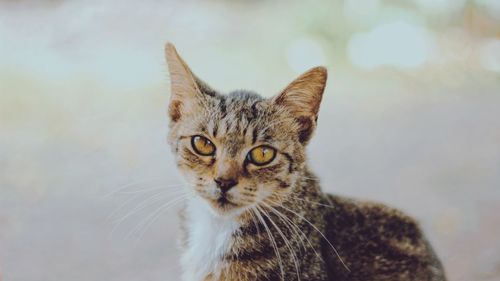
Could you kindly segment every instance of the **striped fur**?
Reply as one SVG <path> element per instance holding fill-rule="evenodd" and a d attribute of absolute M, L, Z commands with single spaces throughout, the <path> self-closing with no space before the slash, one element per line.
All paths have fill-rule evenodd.
<path fill-rule="evenodd" d="M 223 95 L 212 89 L 195 76 L 179 56 L 173 46 L 167 44 L 166 55 L 171 75 L 172 93 L 169 109 L 170 125 L 168 140 L 176 159 L 177 165 L 191 187 L 195 197 L 188 199 L 182 212 L 183 245 L 184 253 L 182 259 L 185 280 L 223 281 L 228 280 L 313 280 L 364 281 L 400 280 L 439 281 L 446 280 L 439 261 L 413 219 L 398 211 L 379 204 L 357 201 L 326 194 L 321 191 L 318 180 L 307 168 L 305 148 L 316 127 L 319 106 L 326 82 L 326 70 L 320 67 L 312 69 L 295 80 L 274 98 L 266 99 L 251 91 L 236 91 Z M 250 149 L 266 144 L 276 149 L 276 156 L 269 164 L 259 167 L 247 159 Z M 215 155 L 201 156 L 191 147 L 191 138 L 198 135 L 204 136 L 216 146 Z M 221 177 L 234 179 L 238 183 L 223 194 L 214 180 Z"/>

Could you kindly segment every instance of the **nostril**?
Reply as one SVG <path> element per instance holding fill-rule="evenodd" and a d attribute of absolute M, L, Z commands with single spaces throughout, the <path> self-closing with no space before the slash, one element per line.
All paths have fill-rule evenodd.
<path fill-rule="evenodd" d="M 226 192 L 233 187 L 239 183 L 234 179 L 229 179 L 217 178 L 213 180 L 216 182 L 218 188 L 221 189 L 222 192 Z"/>

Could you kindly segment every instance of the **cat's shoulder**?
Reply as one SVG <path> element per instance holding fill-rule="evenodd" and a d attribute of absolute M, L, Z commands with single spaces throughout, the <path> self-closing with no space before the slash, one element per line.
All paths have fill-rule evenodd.
<path fill-rule="evenodd" d="M 327 194 L 326 199 L 330 207 L 326 219 L 328 238 L 337 247 L 344 261 L 352 271 L 348 273 L 343 270 L 335 256 L 329 258 L 333 269 L 329 273 L 336 280 L 366 280 L 367 275 L 373 280 L 445 280 L 441 264 L 423 234 L 418 223 L 414 218 L 395 208 L 380 203 L 361 201 Z"/>
<path fill-rule="evenodd" d="M 420 228 L 418 222 L 411 216 L 396 208 L 377 202 L 359 200 L 335 195 L 327 194 L 326 199 L 331 208 L 328 217 L 328 221 L 335 224 L 340 229 L 348 229 L 354 226 L 359 230 L 365 228 L 369 228 L 378 232 L 384 232 L 387 236 L 391 233 L 409 237 L 416 236 L 420 236 Z"/>

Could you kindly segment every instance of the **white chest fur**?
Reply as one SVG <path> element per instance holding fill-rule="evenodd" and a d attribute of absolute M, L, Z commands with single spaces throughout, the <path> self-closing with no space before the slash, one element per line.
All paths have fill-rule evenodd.
<path fill-rule="evenodd" d="M 210 273 L 218 274 L 221 270 L 220 263 L 221 259 L 230 248 L 232 239 L 232 235 L 239 227 L 238 223 L 231 219 L 218 217 L 212 213 L 208 204 L 199 198 L 194 198 L 187 201 L 186 216 L 186 228 L 188 233 L 187 246 L 181 260 L 181 264 L 183 268 L 183 280 L 188 281 L 201 281 Z"/>

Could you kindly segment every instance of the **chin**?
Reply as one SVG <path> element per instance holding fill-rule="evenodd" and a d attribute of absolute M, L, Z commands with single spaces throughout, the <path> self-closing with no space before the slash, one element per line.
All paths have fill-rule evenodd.
<path fill-rule="evenodd" d="M 213 213 L 217 216 L 222 217 L 237 217 L 244 213 L 246 209 L 245 206 L 231 201 L 224 197 L 220 197 L 222 198 L 214 199 L 204 199 L 207 200 L 211 208 L 210 208 Z"/>

